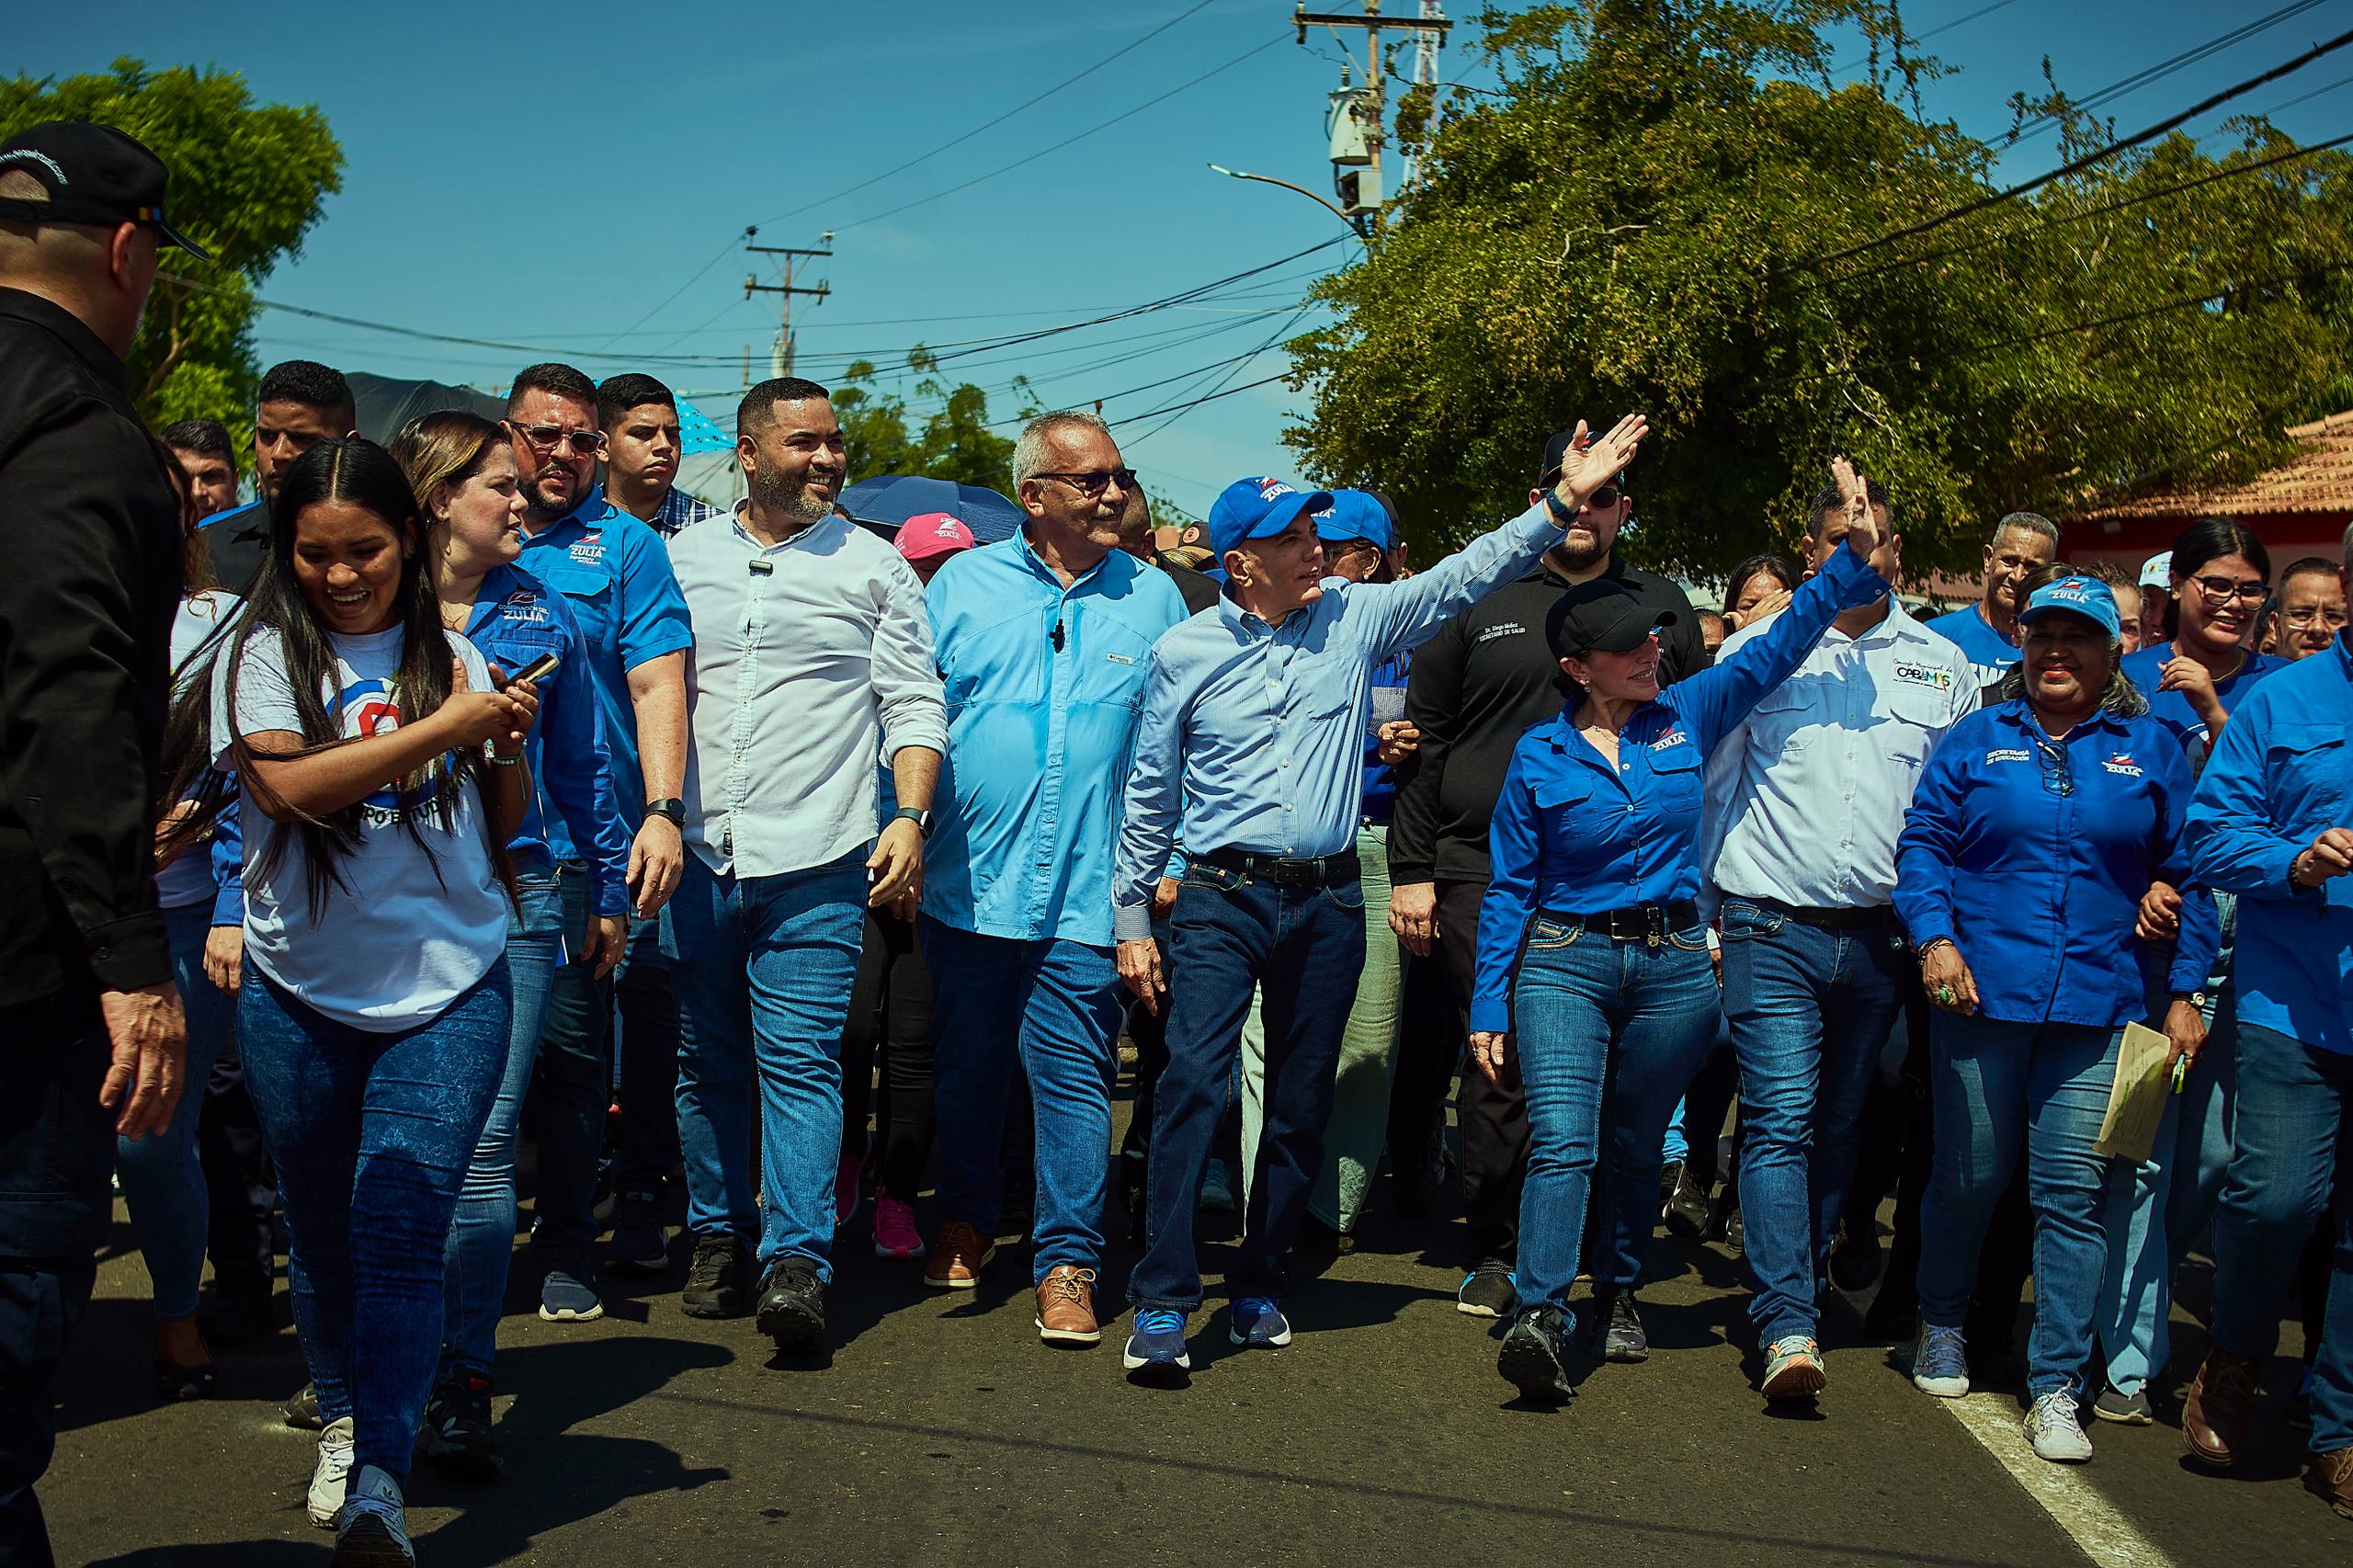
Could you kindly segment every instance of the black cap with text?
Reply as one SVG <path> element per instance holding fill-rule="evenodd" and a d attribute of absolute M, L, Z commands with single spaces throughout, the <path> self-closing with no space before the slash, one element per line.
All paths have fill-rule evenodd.
<path fill-rule="evenodd" d="M 0 220 L 109 227 L 125 222 L 153 226 L 164 244 L 180 247 L 201 260 L 210 255 L 174 229 L 164 215 L 168 174 L 162 161 L 139 141 L 114 128 L 89 122 L 51 121 L 27 128 L 0 145 L 0 173 L 21 170 L 40 182 L 48 192 L 46 199 L 0 196 Z"/>
<path fill-rule="evenodd" d="M 1640 646 L 1656 628 L 1677 625 L 1677 614 L 1646 604 L 1630 586 L 1610 577 L 1600 577 L 1570 588 L 1553 606 L 1547 618 L 1547 640 L 1556 657 L 1583 656 L 1593 652 L 1629 653 Z"/>

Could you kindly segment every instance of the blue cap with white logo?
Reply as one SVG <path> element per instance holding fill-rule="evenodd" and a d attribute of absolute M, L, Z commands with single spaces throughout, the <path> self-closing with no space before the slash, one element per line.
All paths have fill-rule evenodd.
<path fill-rule="evenodd" d="M 2034 591 L 2017 618 L 2021 624 L 2030 622 L 2039 616 L 2057 609 L 2086 617 L 2099 624 L 2112 640 L 2121 638 L 2121 619 L 2112 593 L 2106 582 L 2076 573 L 2056 580 Z"/>
<path fill-rule="evenodd" d="M 1256 477 L 1237 481 L 1226 487 L 1212 505 L 1206 518 L 1213 557 L 1211 565 L 1222 570 L 1226 554 L 1247 540 L 1273 537 L 1281 533 L 1301 515 L 1318 512 L 1332 506 L 1334 496 L 1326 491 L 1302 492 L 1278 478 Z"/>
<path fill-rule="evenodd" d="M 1377 494 L 1364 490 L 1344 489 L 1331 492 L 1331 506 L 1313 514 L 1317 537 L 1329 543 L 1340 543 L 1359 539 L 1370 540 L 1385 551 L 1394 547 L 1395 538 L 1394 519 L 1386 501 Z"/>

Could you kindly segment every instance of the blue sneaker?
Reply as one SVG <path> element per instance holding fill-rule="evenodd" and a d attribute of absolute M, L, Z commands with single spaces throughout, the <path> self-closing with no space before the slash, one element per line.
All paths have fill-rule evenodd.
<path fill-rule="evenodd" d="M 587 1281 L 587 1269 L 559 1266 L 549 1268 L 542 1280 L 542 1299 L 539 1314 L 542 1320 L 552 1322 L 587 1322 L 602 1316 L 603 1309 L 597 1291 Z"/>
<path fill-rule="evenodd" d="M 1290 1328 L 1274 1298 L 1255 1296 L 1235 1299 L 1231 1307 L 1230 1342 L 1237 1346 L 1269 1348 L 1289 1345 L 1292 1336 Z"/>
<path fill-rule="evenodd" d="M 1152 1369 L 1189 1370 L 1190 1361 L 1185 1335 L 1186 1313 L 1169 1308 L 1147 1308 L 1137 1311 L 1134 1327 L 1122 1353 L 1123 1367 L 1130 1371 Z"/>

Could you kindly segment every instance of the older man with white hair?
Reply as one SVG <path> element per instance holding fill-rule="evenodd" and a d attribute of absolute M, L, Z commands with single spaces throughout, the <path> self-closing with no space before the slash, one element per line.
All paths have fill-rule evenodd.
<path fill-rule="evenodd" d="M 927 866 L 920 937 L 936 988 L 934 1085 L 939 1114 L 941 1222 L 925 1276 L 935 1288 L 970 1289 L 994 1254 L 1002 1186 L 998 1165 L 1009 1089 L 1025 1067 L 1035 1108 L 1038 1208 L 1032 1242 L 1037 1327 L 1045 1342 L 1092 1346 L 1100 1338 L 1094 1301 L 1123 992 L 1113 949 L 1112 862 L 1153 642 L 1188 615 L 1173 580 L 1120 547 L 1136 480 L 1099 417 L 1064 411 L 1033 419 L 1017 442 L 1012 475 L 1027 520 L 1013 539 L 956 555 L 933 576 L 926 594 L 947 701 L 949 745 Z"/>

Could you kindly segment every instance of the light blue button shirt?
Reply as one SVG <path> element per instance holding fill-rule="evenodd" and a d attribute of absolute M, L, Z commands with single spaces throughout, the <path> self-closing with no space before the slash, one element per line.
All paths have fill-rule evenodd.
<path fill-rule="evenodd" d="M 948 713 L 949 752 L 935 805 L 936 827 L 926 855 L 924 911 L 947 926 L 1022 941 L 1058 938 L 1107 948 L 1112 940 L 1110 888 L 1115 844 L 1153 643 L 1188 616 L 1181 596 L 1168 574 L 1116 550 L 1066 588 L 1033 551 L 1024 531 L 1000 543 L 961 552 L 934 575 L 926 595 Z"/>
<path fill-rule="evenodd" d="M 1151 897 L 1179 831 L 1188 854 L 1224 848 L 1302 858 L 1331 856 L 1354 846 L 1359 815 L 1371 666 L 1431 637 L 1448 618 L 1523 574 L 1563 536 L 1541 503 L 1428 570 L 1396 583 L 1355 585 L 1326 578 L 1321 597 L 1271 627 L 1228 597 L 1172 630 L 1154 645 L 1115 869 L 1113 926 L 1120 941 L 1148 937 Z"/>

